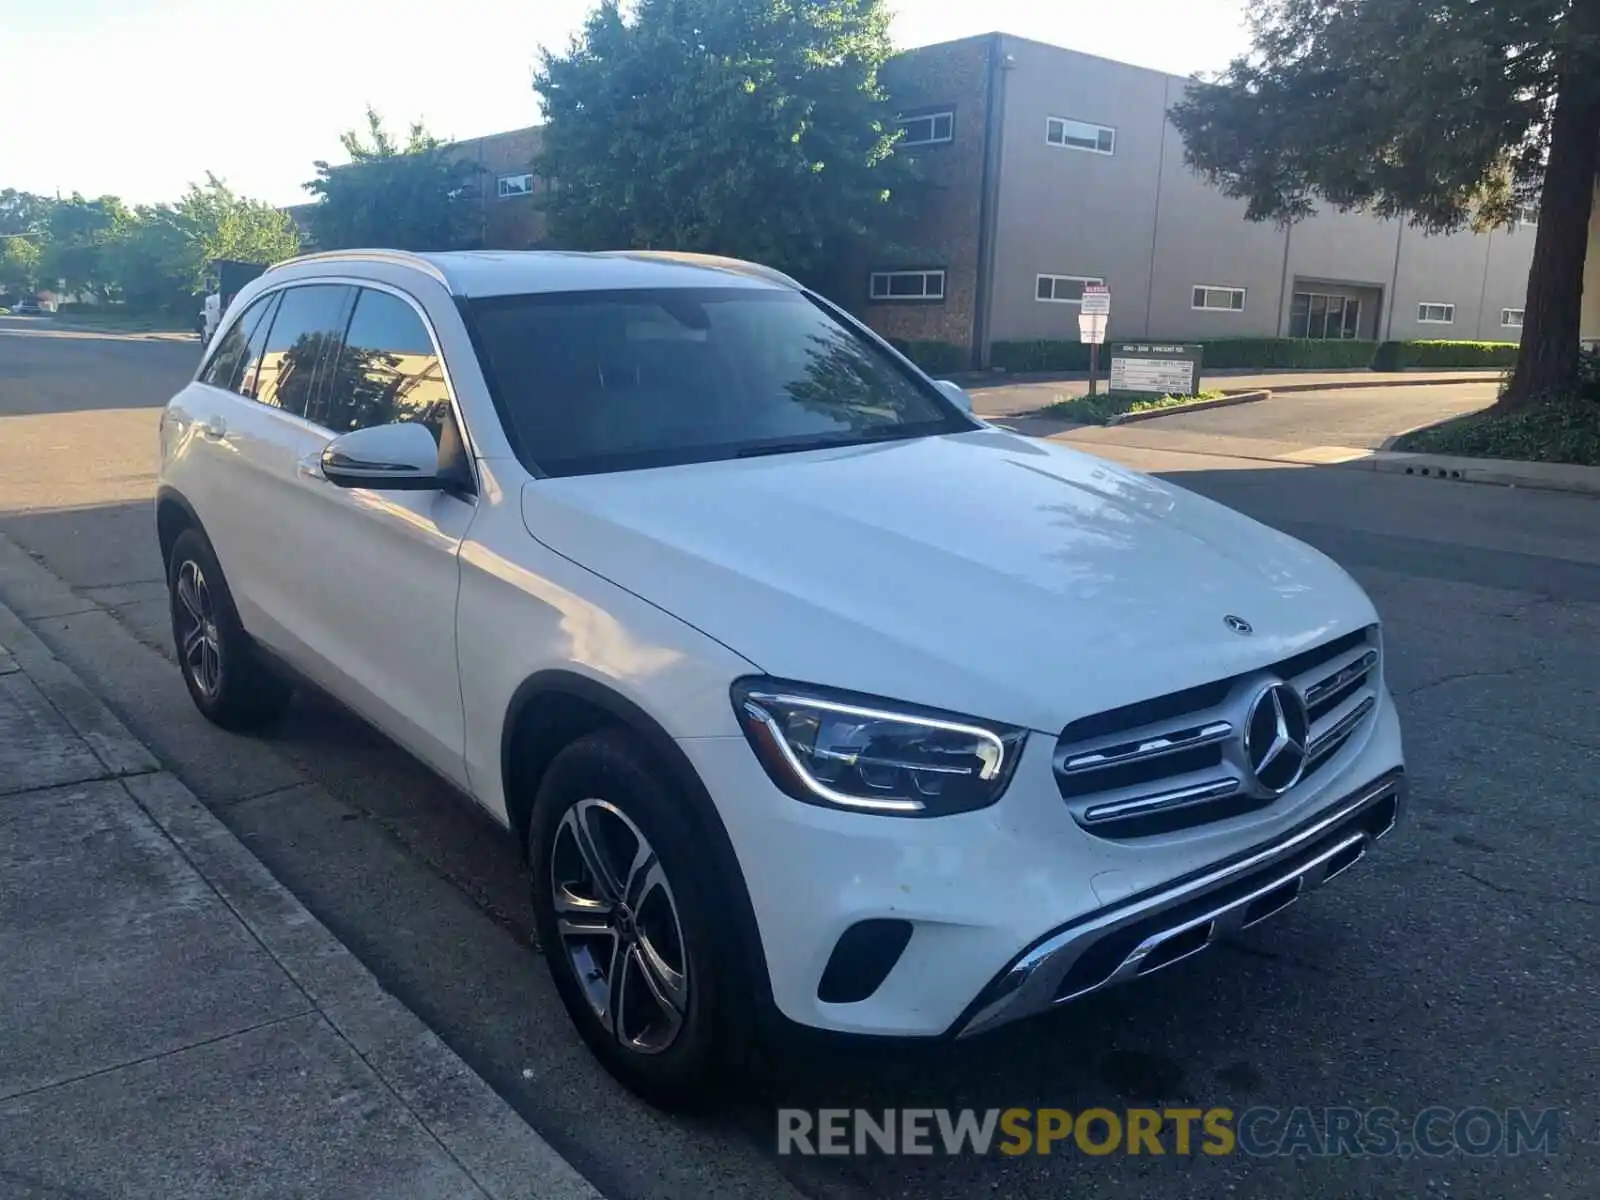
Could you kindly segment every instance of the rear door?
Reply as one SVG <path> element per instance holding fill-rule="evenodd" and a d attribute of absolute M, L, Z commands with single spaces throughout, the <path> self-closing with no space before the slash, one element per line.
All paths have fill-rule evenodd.
<path fill-rule="evenodd" d="M 302 636 L 305 599 L 293 565 L 316 532 L 296 525 L 290 515 L 301 459 L 320 444 L 320 432 L 305 416 L 320 388 L 331 352 L 337 348 L 354 296 L 354 288 L 343 284 L 291 285 L 274 294 L 276 302 L 250 338 L 222 428 L 210 434 L 217 447 L 217 476 L 206 489 L 208 504 L 200 510 L 246 630 L 269 647 L 298 664 L 305 656 Z M 220 361 L 230 348 L 222 344 L 215 357 Z"/>
<path fill-rule="evenodd" d="M 242 516 L 239 460 L 230 439 L 230 430 L 239 425 L 251 404 L 259 362 L 281 293 L 273 292 L 255 301 L 217 337 L 196 380 L 167 414 L 173 425 L 163 433 L 173 448 L 169 475 L 196 510 L 230 584 L 235 584 L 235 568 L 245 557 L 238 543 Z M 234 585 L 236 604 L 245 602 Z"/>
<path fill-rule="evenodd" d="M 358 292 L 344 338 L 325 363 L 321 387 L 306 414 L 314 435 L 306 442 L 291 494 L 280 501 L 274 518 L 293 532 L 293 552 L 282 551 L 278 567 L 283 587 L 294 593 L 295 630 L 316 679 L 452 781 L 465 787 L 463 715 L 456 652 L 455 614 L 459 584 L 458 550 L 477 509 L 473 469 L 452 404 L 445 366 L 422 308 L 399 291 L 363 286 Z M 441 466 L 458 482 L 448 489 L 415 492 L 341 488 L 327 481 L 315 465 L 323 447 L 339 433 L 403 421 L 415 421 L 429 428 L 440 448 Z"/>

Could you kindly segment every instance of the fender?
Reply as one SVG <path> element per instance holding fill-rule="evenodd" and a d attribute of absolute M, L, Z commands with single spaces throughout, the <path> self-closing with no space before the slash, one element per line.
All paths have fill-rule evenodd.
<path fill-rule="evenodd" d="M 182 528 L 189 527 L 197 529 L 209 542 L 210 538 L 192 503 L 177 489 L 168 485 L 162 485 L 157 489 L 155 511 L 158 537 L 164 570 L 170 565 L 168 561 L 171 548 Z M 182 522 L 174 520 L 170 514 L 175 510 L 182 514 Z"/>
<path fill-rule="evenodd" d="M 742 960 L 747 965 L 747 981 L 765 1013 L 774 1012 L 770 981 L 761 938 L 740 864 L 716 807 L 694 767 L 675 741 L 650 714 L 600 681 L 569 670 L 548 668 L 523 680 L 512 697 L 503 722 L 501 742 L 502 780 L 513 830 L 526 849 L 526 827 L 532 796 L 518 797 L 511 788 L 515 731 L 529 705 L 542 698 L 571 697 L 601 710 L 639 736 L 667 772 L 688 805 L 690 817 L 710 853 L 714 875 L 725 891 Z"/>

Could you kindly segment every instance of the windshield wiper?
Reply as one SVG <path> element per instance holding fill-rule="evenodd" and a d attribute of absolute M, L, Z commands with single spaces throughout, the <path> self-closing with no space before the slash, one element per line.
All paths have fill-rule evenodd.
<path fill-rule="evenodd" d="M 913 427 L 898 426 L 852 433 L 757 444 L 741 448 L 735 456 L 740 458 L 789 453 L 820 449 L 852 446 L 892 440 L 898 440 L 918 436 Z"/>

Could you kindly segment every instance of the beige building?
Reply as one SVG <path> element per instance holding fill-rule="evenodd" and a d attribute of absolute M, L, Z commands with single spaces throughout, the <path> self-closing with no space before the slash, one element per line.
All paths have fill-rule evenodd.
<path fill-rule="evenodd" d="M 1244 220 L 1244 203 L 1227 198 L 1185 168 L 1181 138 L 1166 116 L 1188 86 L 1186 79 L 995 32 L 904 52 L 885 65 L 884 82 L 900 107 L 901 152 L 917 155 L 923 175 L 899 249 L 861 262 L 858 293 L 842 297 L 889 337 L 955 344 L 974 364 L 986 364 L 995 341 L 1074 340 L 1083 285 L 1104 282 L 1113 295 L 1109 338 L 1215 339 L 1237 337 L 1517 340 L 1535 234 L 1531 222 L 1486 234 L 1427 235 L 1401 221 L 1324 211 L 1287 229 Z M 485 247 L 519 249 L 544 245 L 545 225 L 533 198 L 544 185 L 532 169 L 543 131 L 530 127 L 455 143 L 482 170 L 479 206 L 480 238 Z M 1584 337 L 1600 339 L 1600 252 L 1590 256 Z"/>
<path fill-rule="evenodd" d="M 1182 140 L 1166 115 L 1189 85 L 1185 79 L 998 33 L 915 49 L 893 58 L 883 72 L 907 133 L 900 145 L 923 162 L 924 192 L 907 253 L 871 266 L 861 296 L 872 324 L 894 337 L 955 342 L 984 363 L 994 341 L 1076 339 L 1079 301 L 1085 282 L 1105 282 L 1112 293 L 1111 337 L 1180 339 L 1287 336 L 1316 338 L 1516 340 L 1534 239 L 1531 224 L 1483 235 L 1428 236 L 1403 222 L 1327 211 L 1286 229 L 1244 220 L 1244 203 L 1227 198 L 1184 167 Z"/>

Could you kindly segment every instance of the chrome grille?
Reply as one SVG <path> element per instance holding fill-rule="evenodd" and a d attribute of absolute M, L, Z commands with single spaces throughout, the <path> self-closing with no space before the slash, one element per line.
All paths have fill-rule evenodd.
<path fill-rule="evenodd" d="M 1287 683 L 1303 701 L 1306 719 L 1305 766 L 1294 788 L 1317 776 L 1370 721 L 1381 688 L 1379 629 L 1372 625 L 1260 670 L 1083 718 L 1067 726 L 1059 738 L 1054 762 L 1058 788 L 1080 826 L 1108 839 L 1146 836 L 1233 816 L 1270 804 L 1278 797 L 1257 779 L 1247 756 L 1246 733 L 1254 700 L 1273 683 Z"/>

